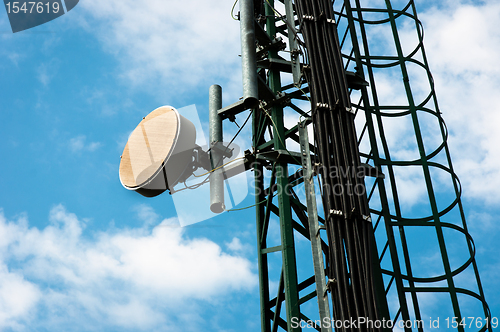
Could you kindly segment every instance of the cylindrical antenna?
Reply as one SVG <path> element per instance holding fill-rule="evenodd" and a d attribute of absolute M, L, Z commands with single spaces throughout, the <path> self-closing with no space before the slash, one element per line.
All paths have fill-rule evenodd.
<path fill-rule="evenodd" d="M 242 77 L 243 81 L 243 98 L 245 106 L 249 108 L 254 108 L 258 103 L 258 87 L 257 74 L 256 51 L 255 31 L 254 20 L 254 4 L 253 0 L 240 0 L 240 18 L 241 40 Z"/>
<path fill-rule="evenodd" d="M 218 114 L 218 110 L 222 109 L 222 88 L 218 85 L 212 85 L 209 90 L 209 130 L 210 150 L 211 166 L 213 171 L 210 174 L 210 210 L 215 213 L 220 213 L 225 210 L 224 201 L 224 177 L 222 168 L 218 169 L 223 163 L 223 152 L 224 147 L 222 143 L 223 139 L 223 134 L 222 119 Z"/>

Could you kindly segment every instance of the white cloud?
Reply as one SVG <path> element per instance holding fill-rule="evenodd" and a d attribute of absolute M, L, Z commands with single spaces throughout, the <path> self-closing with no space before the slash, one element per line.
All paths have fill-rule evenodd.
<path fill-rule="evenodd" d="M 0 285 L 0 326 L 19 329 L 20 325 L 17 321 L 18 318 L 24 319 L 31 313 L 33 308 L 39 301 L 41 297 L 41 292 L 37 286 L 25 280 L 23 276 L 18 273 L 10 272 L 6 266 L 3 263 L 0 267 L 0 278 L 2 281 Z"/>
<path fill-rule="evenodd" d="M 242 243 L 240 239 L 234 236 L 231 242 L 226 243 L 227 248 L 232 252 L 240 254 L 249 254 L 253 256 L 253 254 L 254 250 L 252 246 L 246 243 Z"/>
<path fill-rule="evenodd" d="M 143 220 L 146 226 L 150 226 L 158 223 L 160 217 L 154 210 L 151 206 L 145 204 L 141 204 L 137 206 L 136 205 L 135 210 L 140 220 Z"/>
<path fill-rule="evenodd" d="M 450 133 L 449 144 L 454 166 L 463 185 L 463 196 L 492 205 L 500 200 L 500 147 L 497 143 L 500 139 L 498 127 L 500 123 L 500 95 L 497 90 L 500 85 L 500 66 L 495 64 L 500 56 L 500 33 L 495 25 L 500 17 L 500 4 L 496 1 L 483 1 L 479 3 L 465 0 L 436 2 L 435 1 L 418 1 L 419 17 L 423 22 L 425 33 L 424 44 L 431 71 L 434 78 L 439 105 Z M 403 160 L 419 159 L 411 118 L 384 118 L 383 125 L 392 158 Z M 403 105 L 407 103 L 402 85 L 401 73 L 384 69 L 376 73 L 378 100 L 385 105 Z M 428 154 L 438 147 L 441 140 L 439 124 L 436 118 L 425 113 L 420 113 L 419 120 L 425 147 Z M 412 92 L 417 103 L 423 100 L 430 90 L 425 71 L 410 62 L 408 67 Z M 399 34 L 406 55 L 418 45 L 414 25 L 410 19 L 402 17 L 398 19 Z M 379 28 L 371 33 L 372 54 L 387 55 L 394 51 L 386 45 L 393 43 L 392 32 Z M 415 192 L 412 188 L 423 179 L 412 177 L 397 179 L 399 189 L 406 190 L 401 184 L 407 183 L 410 190 L 402 193 L 408 199 L 408 203 L 422 201 L 426 192 L 425 187 Z M 438 190 L 451 185 L 449 175 L 437 174 L 433 181 Z M 437 156 L 446 164 L 443 153 Z"/>
<path fill-rule="evenodd" d="M 224 252 L 218 244 L 203 238 L 191 239 L 186 237 L 182 228 L 168 227 L 174 220 L 165 220 L 150 232 L 147 227 L 159 216 L 147 206 L 138 207 L 138 216 L 144 220 L 144 227 L 136 229 L 123 229 L 98 233 L 92 240 L 82 234 L 86 225 L 75 215 L 68 212 L 61 204 L 50 210 L 49 225 L 42 229 L 29 226 L 26 219 L 22 217 L 15 221 L 8 221 L 0 211 L 0 228 L 2 236 L 0 251 L 0 275 L 3 281 L 0 290 L 0 329 L 15 325 L 32 330 L 39 328 L 59 329 L 69 323 L 76 324 L 91 321 L 89 329 L 93 329 L 92 325 L 129 328 L 133 330 L 157 329 L 160 324 L 171 324 L 166 330 L 179 330 L 178 324 L 188 324 L 176 315 L 189 307 L 220 300 L 219 296 L 223 296 L 234 291 L 248 291 L 257 285 L 251 262 L 237 255 Z M 27 322 L 34 309 L 38 311 L 37 321 Z M 15 272 L 7 270 L 15 265 Z"/>
<path fill-rule="evenodd" d="M 42 63 L 37 69 L 37 77 L 44 87 L 47 87 L 55 76 L 59 68 L 59 64 L 57 60 L 53 60 L 47 63 Z M 15 62 L 17 66 L 17 59 L 20 57 L 11 58 L 11 60 Z"/>
<path fill-rule="evenodd" d="M 12 52 L 7 55 L 7 56 L 17 68 L 18 65 L 19 63 L 19 60 L 23 59 L 24 55 L 16 52 Z"/>
<path fill-rule="evenodd" d="M 438 10 L 431 9 L 420 14 L 426 30 L 425 44 L 432 72 L 435 79 L 440 106 L 451 133 L 450 138 L 451 151 L 458 174 L 464 186 L 464 195 L 494 205 L 500 198 L 500 147 L 497 143 L 500 139 L 498 128 L 500 121 L 500 95 L 497 90 L 500 85 L 500 67 L 496 64 L 500 56 L 500 33 L 496 26 L 500 16 L 500 4 L 495 1 L 487 1 L 473 6 L 471 2 L 465 1 L 460 5 L 453 1 L 442 4 L 445 8 Z"/>
<path fill-rule="evenodd" d="M 103 145 L 99 142 L 94 142 L 86 143 L 87 139 L 85 135 L 80 135 L 78 136 L 70 139 L 68 143 L 69 147 L 72 152 L 76 152 L 87 151 L 91 152 L 95 151 L 100 147 Z"/>
<path fill-rule="evenodd" d="M 182 1 L 169 1 L 153 0 L 145 2 L 138 2 L 130 0 L 117 0 L 107 1 L 89 0 L 80 4 L 90 14 L 84 24 L 90 31 L 94 31 L 108 52 L 116 55 L 120 63 L 120 75 L 125 82 L 134 88 L 141 87 L 174 97 L 178 93 L 185 93 L 201 87 L 208 89 L 209 84 L 231 82 L 234 76 L 241 77 L 239 69 L 239 23 L 230 18 L 230 10 L 234 0 L 211 2 L 197 0 L 189 3 Z M 227 91 L 234 90 L 230 85 Z"/>

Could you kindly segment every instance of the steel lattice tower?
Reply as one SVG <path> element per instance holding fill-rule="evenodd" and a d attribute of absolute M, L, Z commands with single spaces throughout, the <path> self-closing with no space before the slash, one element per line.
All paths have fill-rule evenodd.
<path fill-rule="evenodd" d="M 414 1 L 377 1 L 349 0 L 284 0 L 275 4 L 274 0 L 240 0 L 244 99 L 217 111 L 222 119 L 231 119 L 237 114 L 248 110 L 252 112 L 253 144 L 251 152 L 246 155 L 246 163 L 254 172 L 262 331 L 301 331 L 304 321 L 317 331 L 389 331 L 391 326 L 330 327 L 322 323 L 333 317 L 333 321 L 363 318 L 376 321 L 404 322 L 403 331 L 426 331 L 431 329 L 432 315 L 441 315 L 440 327 L 445 330 L 470 331 L 493 331 L 486 323 L 491 317 L 484 296 L 475 259 L 475 246 L 466 226 L 459 179 L 453 169 L 447 142 L 448 131 L 440 113 L 423 43 L 423 27 L 417 16 Z M 404 204 L 409 178 L 424 194 L 410 208 Z M 444 317 L 455 317 L 459 323 L 464 317 L 480 317 L 482 324 L 471 327 L 444 321 Z M 398 143 L 387 128 L 405 127 L 407 140 Z M 297 250 L 305 250 L 303 238 L 307 239 L 311 262 L 297 261 Z M 431 300 L 440 300 L 439 313 L 428 311 Z M 390 77 L 391 95 L 379 92 Z M 285 119 L 298 118 L 298 123 L 290 128 L 285 126 Z M 432 267 L 421 268 L 426 254 L 436 256 L 428 258 Z M 272 227 L 279 230 L 280 238 L 278 242 L 270 235 Z M 458 248 L 447 246 L 446 238 L 461 244 Z M 274 280 L 279 280 L 275 294 L 269 292 Z M 321 195 L 322 207 L 317 208 L 316 195 Z M 423 322 L 408 327 L 407 322 Z"/>

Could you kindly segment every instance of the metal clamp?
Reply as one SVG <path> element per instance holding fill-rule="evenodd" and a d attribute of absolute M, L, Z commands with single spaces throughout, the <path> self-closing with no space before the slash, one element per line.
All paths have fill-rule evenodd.
<path fill-rule="evenodd" d="M 334 278 L 330 279 L 328 279 L 328 281 L 326 285 L 328 290 L 329 291 L 330 286 L 335 285 L 337 284 L 337 280 Z"/>
<path fill-rule="evenodd" d="M 337 210 L 331 209 L 330 211 L 330 215 L 343 216 L 343 212 L 341 210 Z"/>

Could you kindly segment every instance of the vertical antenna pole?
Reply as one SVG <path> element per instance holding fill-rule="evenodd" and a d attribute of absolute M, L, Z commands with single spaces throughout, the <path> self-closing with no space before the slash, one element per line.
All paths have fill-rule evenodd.
<path fill-rule="evenodd" d="M 331 314 L 328 300 L 323 254 L 321 243 L 320 227 L 318 219 L 318 215 L 315 190 L 314 185 L 314 173 L 310 155 L 309 144 L 309 140 L 306 122 L 299 122 L 299 133 L 304 183 L 306 193 L 308 217 L 311 246 L 312 250 L 316 289 L 319 311 L 321 332 L 332 332 L 331 326 L 323 323 L 330 322 Z"/>
<path fill-rule="evenodd" d="M 293 222 L 291 207 L 291 195 L 289 190 L 290 186 L 288 176 L 288 163 L 284 161 L 277 161 L 275 165 L 279 218 L 281 237 L 282 269 L 285 301 L 287 332 L 301 332 L 300 324 L 294 324 L 294 320 L 302 318 L 300 309 L 299 288 L 295 250 L 295 246 Z M 270 114 L 264 110 L 270 119 L 272 124 L 273 141 L 275 150 L 286 150 L 285 137 L 284 114 L 283 105 L 275 105 L 270 108 Z M 265 5 L 265 9 L 267 32 L 270 38 L 275 38 L 276 34 L 276 21 L 274 11 L 274 0 L 268 0 Z M 271 68 L 268 73 L 268 84 L 271 91 L 275 94 L 281 91 L 281 72 L 277 69 Z M 280 58 L 277 50 L 270 49 L 267 57 L 272 61 Z M 279 310 L 278 305 L 274 314 L 279 314 Z"/>
<path fill-rule="evenodd" d="M 252 108 L 258 105 L 258 90 L 256 52 L 255 30 L 254 21 L 254 4 L 253 0 L 240 0 L 240 18 L 241 40 L 242 77 L 243 81 L 243 98 L 245 107 Z"/>
<path fill-rule="evenodd" d="M 211 166 L 213 170 L 222 165 L 223 161 L 223 147 L 222 143 L 223 139 L 222 119 L 218 114 L 218 110 L 222 108 L 222 88 L 218 85 L 212 85 L 209 90 L 209 129 L 210 151 Z M 210 173 L 210 210 L 215 213 L 220 213 L 225 210 L 224 201 L 224 184 L 223 169 L 218 169 Z"/>
<path fill-rule="evenodd" d="M 299 57 L 300 51 L 298 46 L 297 37 L 297 32 L 295 28 L 295 20 L 294 11 L 293 7 L 292 0 L 285 0 L 284 3 L 285 3 L 286 17 L 287 23 L 289 44 L 292 69 L 293 80 L 295 85 L 298 86 L 300 85 L 301 74 L 300 61 Z"/>

